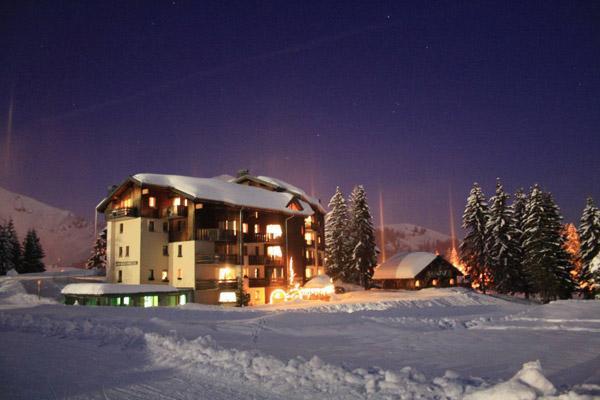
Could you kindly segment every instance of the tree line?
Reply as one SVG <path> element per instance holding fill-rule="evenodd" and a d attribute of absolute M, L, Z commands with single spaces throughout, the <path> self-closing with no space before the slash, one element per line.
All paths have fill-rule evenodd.
<path fill-rule="evenodd" d="M 461 259 L 473 284 L 482 291 L 494 290 L 500 293 L 523 293 L 527 297 L 535 295 L 545 302 L 559 298 L 570 298 L 575 290 L 581 290 L 587 298 L 592 297 L 600 281 L 600 271 L 594 271 L 593 262 L 600 252 L 600 212 L 590 197 L 587 201 L 577 234 L 580 238 L 579 251 L 569 252 L 569 232 L 562 223 L 562 215 L 551 194 L 535 184 L 527 194 L 521 189 L 517 190 L 509 204 L 510 195 L 505 192 L 502 184 L 498 179 L 495 193 L 488 201 L 479 185 L 475 183 L 470 191 L 463 216 L 463 227 L 467 233 L 460 246 Z"/>
<path fill-rule="evenodd" d="M 363 186 L 359 185 L 353 188 L 347 202 L 338 186 L 329 204 L 330 212 L 326 215 L 325 230 L 325 263 L 327 274 L 334 279 L 338 279 L 348 283 L 352 283 L 360 285 L 366 289 L 370 288 L 370 283 L 377 260 L 375 236 L 371 213 Z"/>
<path fill-rule="evenodd" d="M 27 233 L 22 245 L 20 242 L 12 219 L 4 224 L 0 224 L 0 275 L 6 275 L 9 270 L 14 270 L 20 274 L 42 272 L 46 270 L 42 260 L 45 255 L 39 239 L 35 229 L 30 229 Z"/>

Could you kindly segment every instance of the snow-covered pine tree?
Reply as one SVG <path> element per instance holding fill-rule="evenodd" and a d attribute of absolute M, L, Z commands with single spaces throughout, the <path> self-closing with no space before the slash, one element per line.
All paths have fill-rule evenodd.
<path fill-rule="evenodd" d="M 28 232 L 24 241 L 23 247 L 22 270 L 26 273 L 45 272 L 45 267 L 42 260 L 45 255 L 36 232 L 34 228 L 28 231 Z"/>
<path fill-rule="evenodd" d="M 486 226 L 486 251 L 488 259 L 487 264 L 490 270 L 491 280 L 491 284 L 499 293 L 508 293 L 514 291 L 514 287 L 518 282 L 519 276 L 518 271 L 515 267 L 517 260 L 517 254 L 519 245 L 516 239 L 512 209 L 507 203 L 509 196 L 505 192 L 499 178 L 497 181 L 495 195 L 490 198 L 489 216 Z"/>
<path fill-rule="evenodd" d="M 596 206 L 593 199 L 589 197 L 586 202 L 580 221 L 579 231 L 580 241 L 580 249 L 581 271 L 579 278 L 581 288 L 587 297 L 591 297 L 595 288 L 600 285 L 600 271 L 592 271 L 592 262 L 600 253 L 600 211 Z"/>
<path fill-rule="evenodd" d="M 329 203 L 330 212 L 326 215 L 325 230 L 325 262 L 327 274 L 334 279 L 346 279 L 344 274 L 349 263 L 348 230 L 349 221 L 347 204 L 342 193 L 338 186 L 335 193 Z"/>
<path fill-rule="evenodd" d="M 106 269 L 106 246 L 107 230 L 105 227 L 100 233 L 96 239 L 92 252 L 86 264 L 86 268 L 90 269 L 94 268 L 104 270 Z"/>
<path fill-rule="evenodd" d="M 18 273 L 21 265 L 22 254 L 21 245 L 12 219 L 9 220 L 5 227 L 7 237 L 10 244 L 10 249 L 13 267 Z"/>
<path fill-rule="evenodd" d="M 527 298 L 531 291 L 530 280 L 525 271 L 524 266 L 523 236 L 525 216 L 525 211 L 527 200 L 527 196 L 523 189 L 519 188 L 513 196 L 513 201 L 511 205 L 515 240 L 514 241 L 515 245 L 514 254 L 515 258 L 513 268 L 516 273 L 518 278 L 514 281 L 510 291 L 512 293 L 524 293 Z"/>
<path fill-rule="evenodd" d="M 546 302 L 558 298 L 569 298 L 574 288 L 574 284 L 570 272 L 572 268 L 569 261 L 569 257 L 564 248 L 564 237 L 562 233 L 562 217 L 558 208 L 551 195 L 542 191 L 536 184 L 532 189 L 526 206 L 524 228 L 524 262 L 526 271 L 531 280 L 533 291 L 539 294 L 542 300 Z"/>
<path fill-rule="evenodd" d="M 473 283 L 477 284 L 481 290 L 485 293 L 486 287 L 486 283 L 489 279 L 489 272 L 487 267 L 486 238 L 486 226 L 488 218 L 488 207 L 483 192 L 478 184 L 474 183 L 467 200 L 466 206 L 463 215 L 463 220 L 462 227 L 467 231 L 466 235 L 460 245 L 461 260 L 465 265 L 468 273 Z"/>
<path fill-rule="evenodd" d="M 12 246 L 8 238 L 6 227 L 4 225 L 0 225 L 0 275 L 6 275 L 7 272 L 14 267 L 12 259 Z"/>
<path fill-rule="evenodd" d="M 362 185 L 354 187 L 349 199 L 350 231 L 350 247 L 352 250 L 350 266 L 350 277 L 353 282 L 360 285 L 366 289 L 370 288 L 370 283 L 377 261 L 375 234 L 371 215 L 364 188 Z"/>

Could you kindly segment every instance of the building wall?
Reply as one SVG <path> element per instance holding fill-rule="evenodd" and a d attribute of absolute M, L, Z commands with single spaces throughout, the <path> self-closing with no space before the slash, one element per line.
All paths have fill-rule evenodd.
<path fill-rule="evenodd" d="M 140 261 L 141 239 L 141 218 L 129 218 L 125 219 L 120 219 L 108 222 L 109 227 L 107 230 L 107 251 L 110 255 L 110 268 L 112 271 L 111 277 L 107 276 L 108 281 L 115 283 L 118 282 L 118 273 L 122 270 L 122 283 L 133 284 L 140 284 Z M 122 256 L 119 256 L 119 248 L 122 248 Z M 129 245 L 129 254 L 127 257 L 127 248 Z M 123 232 L 121 232 L 121 224 L 123 228 Z"/>
<path fill-rule="evenodd" d="M 166 222 L 166 218 L 159 219 L 157 218 L 141 218 L 141 238 L 142 244 L 141 249 L 140 272 L 140 281 L 144 284 L 168 284 L 161 281 L 161 272 L 169 269 L 169 257 L 163 254 L 163 247 L 168 244 L 168 232 L 163 232 L 163 222 Z M 150 222 L 154 222 L 154 233 L 149 230 Z M 153 274 L 154 280 L 150 280 L 150 270 L 153 270 Z"/>
<path fill-rule="evenodd" d="M 169 243 L 168 274 L 169 284 L 175 287 L 179 287 L 194 288 L 196 277 L 195 268 L 196 242 L 192 240 L 188 241 Z M 179 255 L 179 246 L 181 246 L 181 258 Z"/>

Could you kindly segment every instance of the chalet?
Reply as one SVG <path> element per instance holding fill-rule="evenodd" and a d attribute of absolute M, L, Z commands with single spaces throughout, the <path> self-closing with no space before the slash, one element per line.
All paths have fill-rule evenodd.
<path fill-rule="evenodd" d="M 281 180 L 262 176 L 252 176 L 245 170 L 236 177 L 224 176 L 208 178 L 155 174 L 139 174 L 131 176 L 111 189 L 107 197 L 97 206 L 96 211 L 104 215 L 107 226 L 107 282 L 113 284 L 144 285 L 164 285 L 183 290 L 192 290 L 194 302 L 217 304 L 235 301 L 235 289 L 239 277 L 247 276 L 252 305 L 269 302 L 272 291 L 297 283 L 302 284 L 310 277 L 324 273 L 324 209 L 318 200 L 308 195 L 302 190 Z"/>
<path fill-rule="evenodd" d="M 374 283 L 380 285 L 385 289 L 417 289 L 429 287 L 445 287 L 458 285 L 462 280 L 463 274 L 454 266 L 439 255 L 426 252 L 411 252 L 396 254 L 384 262 L 376 268 L 373 277 Z"/>

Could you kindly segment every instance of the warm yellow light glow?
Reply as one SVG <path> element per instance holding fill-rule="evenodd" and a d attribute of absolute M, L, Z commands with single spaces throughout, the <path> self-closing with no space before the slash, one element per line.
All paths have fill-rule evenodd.
<path fill-rule="evenodd" d="M 176 207 L 181 205 L 181 198 L 179 197 L 175 197 L 173 200 L 173 206 L 175 206 Z"/>
<path fill-rule="evenodd" d="M 243 223 L 242 226 L 242 232 L 244 233 L 248 233 L 248 225 L 247 223 Z"/>
<path fill-rule="evenodd" d="M 222 267 L 224 268 L 219 268 L 219 280 L 231 280 L 235 279 L 235 272 L 232 268 L 228 267 Z"/>
<path fill-rule="evenodd" d="M 195 209 L 201 209 L 203 208 L 203 204 L 202 203 L 198 203 L 196 204 L 195 205 Z"/>
<path fill-rule="evenodd" d="M 259 226 L 260 225 L 256 224 L 254 226 L 254 233 L 259 233 L 260 229 L 259 230 Z"/>
<path fill-rule="evenodd" d="M 221 292 L 219 295 L 219 302 L 222 303 L 231 303 L 236 302 L 237 299 L 236 294 L 235 292 Z"/>
<path fill-rule="evenodd" d="M 305 236 L 305 240 L 308 245 L 311 245 L 313 241 L 314 236 L 312 232 L 306 232 L 304 236 Z"/>
<path fill-rule="evenodd" d="M 454 285 L 455 282 L 453 278 L 452 277 L 449 281 L 449 283 L 450 285 Z"/>
<path fill-rule="evenodd" d="M 282 236 L 282 229 L 280 225 L 272 224 L 266 226 L 266 232 L 270 239 L 273 239 L 278 238 Z"/>
<path fill-rule="evenodd" d="M 120 204 L 120 208 L 131 208 L 132 206 L 132 199 L 130 198 L 125 199 L 121 200 Z"/>
<path fill-rule="evenodd" d="M 148 204 L 149 202 L 149 207 L 154 208 L 156 207 L 156 197 L 149 197 Z"/>
<path fill-rule="evenodd" d="M 432 285 L 435 286 L 437 286 L 438 281 L 436 280 L 438 279 L 433 279 L 432 281 Z"/>
<path fill-rule="evenodd" d="M 161 276 L 161 280 L 166 281 L 168 280 L 168 274 L 167 270 L 162 270 Z"/>
<path fill-rule="evenodd" d="M 293 267 L 293 257 L 290 257 L 289 262 L 289 281 L 290 285 L 293 285 L 295 275 Z"/>
<path fill-rule="evenodd" d="M 420 287 L 420 282 L 421 281 L 417 280 L 415 282 L 415 287 L 418 287 L 416 288 Z"/>
<path fill-rule="evenodd" d="M 310 278 L 312 277 L 312 273 L 313 269 L 311 268 L 306 268 L 305 270 L 305 274 L 306 278 Z"/>
<path fill-rule="evenodd" d="M 145 195 L 149 193 L 149 189 L 148 188 L 144 188 L 143 190 L 142 188 L 142 194 Z"/>
<path fill-rule="evenodd" d="M 305 218 L 305 227 L 311 227 L 312 222 L 313 224 L 313 220 L 312 216 L 309 216 Z"/>
<path fill-rule="evenodd" d="M 276 258 L 281 258 L 282 256 L 282 251 L 281 246 L 268 246 L 267 249 L 267 254 L 269 257 Z"/>
<path fill-rule="evenodd" d="M 276 289 L 271 293 L 270 298 L 270 304 L 274 304 L 284 302 L 286 298 L 286 292 L 282 289 Z"/>

